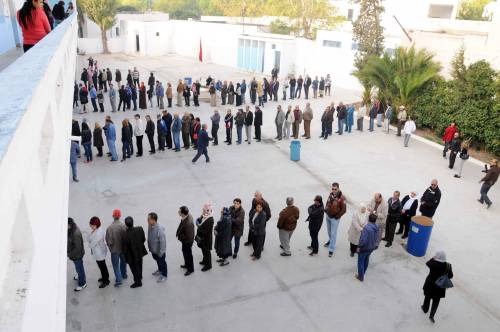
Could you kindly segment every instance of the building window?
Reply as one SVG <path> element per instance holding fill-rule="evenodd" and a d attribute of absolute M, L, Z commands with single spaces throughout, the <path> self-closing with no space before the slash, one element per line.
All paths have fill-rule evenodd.
<path fill-rule="evenodd" d="M 115 36 L 117 37 L 121 36 L 120 35 L 119 27 L 116 27 L 115 30 Z"/>
<path fill-rule="evenodd" d="M 351 46 L 351 49 L 354 50 L 358 50 L 359 46 L 359 44 L 354 42 L 353 42 Z"/>
<path fill-rule="evenodd" d="M 348 9 L 347 18 L 348 21 L 352 21 L 353 19 L 354 10 L 352 9 Z"/>
<path fill-rule="evenodd" d="M 156 32 L 156 33 L 157 38 L 160 34 L 159 32 Z"/>
<path fill-rule="evenodd" d="M 341 48 L 342 43 L 340 41 L 324 40 L 323 41 L 323 45 L 324 47 L 328 47 Z"/>

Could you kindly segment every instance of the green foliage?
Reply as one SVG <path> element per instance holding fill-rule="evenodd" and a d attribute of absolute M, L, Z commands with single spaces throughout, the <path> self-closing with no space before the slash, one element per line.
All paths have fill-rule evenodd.
<path fill-rule="evenodd" d="M 463 20 L 486 20 L 482 17 L 485 6 L 492 0 L 461 0 L 459 8 L 457 18 Z"/>
<path fill-rule="evenodd" d="M 149 0 L 118 0 L 118 10 L 121 11 L 128 11 L 145 12 L 148 8 L 148 4 Z"/>
<path fill-rule="evenodd" d="M 153 9 L 158 11 L 162 11 L 170 14 L 170 17 L 176 19 L 198 18 L 202 15 L 198 0 L 155 0 L 153 4 Z"/>
<path fill-rule="evenodd" d="M 86 15 L 100 27 L 101 31 L 101 36 L 103 47 L 103 52 L 108 54 L 106 31 L 114 25 L 115 21 L 115 17 L 117 9 L 117 0 L 108 0 L 104 1 L 100 0 L 79 0 L 78 3 L 79 7 L 81 7 L 83 13 Z"/>
<path fill-rule="evenodd" d="M 283 20 L 277 19 L 273 21 L 272 21 L 270 25 L 270 32 L 276 34 L 290 35 L 290 34 L 292 31 L 291 27 L 285 22 Z"/>

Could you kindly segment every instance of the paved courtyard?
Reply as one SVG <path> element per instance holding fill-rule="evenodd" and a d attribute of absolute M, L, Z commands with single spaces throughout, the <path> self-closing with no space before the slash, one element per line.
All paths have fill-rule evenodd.
<path fill-rule="evenodd" d="M 209 147 L 210 163 L 206 164 L 202 157 L 195 166 L 190 163 L 195 150 L 176 153 L 170 151 L 114 163 L 98 158 L 91 164 L 78 163 L 80 183 L 70 183 L 69 215 L 75 219 L 86 236 L 89 232 L 88 221 L 93 215 L 100 216 L 104 228 L 111 224 L 111 210 L 119 208 L 146 229 L 147 212 L 156 211 L 167 232 L 167 260 L 169 271 L 167 282 L 159 285 L 151 274 L 156 268 L 150 254 L 144 258 L 143 288 L 129 289 L 130 277 L 122 288 L 98 289 L 99 271 L 87 245 L 84 259 L 88 287 L 80 293 L 74 293 L 73 264 L 68 261 L 67 310 L 67 331 L 383 331 L 500 331 L 500 308 L 498 278 L 500 270 L 496 253 L 500 248 L 500 186 L 493 187 L 489 195 L 495 203 L 488 211 L 477 202 L 482 167 L 466 162 L 462 179 L 455 179 L 438 149 L 413 139 L 405 149 L 400 138 L 380 131 L 336 135 L 326 141 L 319 140 L 321 111 L 331 102 L 360 100 L 357 92 L 341 89 L 334 76 L 333 97 L 311 101 L 314 115 L 311 140 L 302 140 L 301 162 L 291 162 L 289 156 L 289 140 L 275 141 L 274 117 L 277 102 L 266 103 L 262 143 Z M 397 241 L 391 248 L 382 247 L 373 253 L 364 284 L 355 280 L 356 258 L 350 258 L 347 232 L 356 203 L 369 201 L 375 192 L 381 192 L 386 200 L 395 189 L 405 193 L 415 190 L 421 195 L 433 177 L 438 179 L 443 196 L 435 218 L 435 224 L 427 256 L 420 259 L 410 256 Z M 181 245 L 175 238 L 179 206 L 187 204 L 195 218 L 200 214 L 203 203 L 212 201 L 216 219 L 222 206 L 230 205 L 234 197 L 241 197 L 247 216 L 254 190 L 260 190 L 270 205 L 273 217 L 268 223 L 265 250 L 260 261 L 250 261 L 250 248 L 242 246 L 238 258 L 225 267 L 214 266 L 210 272 L 201 272 L 199 268 L 189 277 L 183 277 Z M 316 194 L 327 196 L 332 181 L 337 181 L 351 203 L 339 226 L 337 251 L 331 259 L 323 247 L 315 258 L 308 255 L 309 236 L 306 222 L 306 211 Z M 144 59 L 119 55 L 97 57 L 101 67 L 127 69 L 136 65 L 145 81 L 150 69 L 165 83 L 186 76 L 201 77 L 212 76 L 230 79 L 251 78 L 251 74 L 212 64 L 199 65 L 194 60 L 170 56 Z M 453 267 L 455 288 L 448 291 L 437 312 L 435 325 L 421 312 L 422 286 L 428 271 L 425 262 L 439 249 L 445 250 Z M 301 218 L 291 241 L 292 257 L 281 257 L 276 222 L 287 196 L 293 196 L 301 212 Z M 207 103 L 187 109 L 207 122 L 212 111 Z M 104 124 L 102 113 L 75 114 L 75 119 L 87 118 L 93 127 L 94 120 Z M 133 111 L 111 114 L 116 125 L 125 117 L 132 118 Z M 327 241 L 326 229 L 321 229 L 320 244 Z M 201 251 L 194 246 L 195 263 L 201 259 Z M 149 109 L 138 113 L 154 115 L 159 111 Z M 305 107 L 305 100 L 291 103 Z M 171 111 L 184 112 L 187 108 L 175 108 Z M 112 276 L 109 254 L 106 262 Z M 118 136 L 117 145 L 121 157 L 121 144 Z M 248 230 L 246 217 L 245 238 Z"/>

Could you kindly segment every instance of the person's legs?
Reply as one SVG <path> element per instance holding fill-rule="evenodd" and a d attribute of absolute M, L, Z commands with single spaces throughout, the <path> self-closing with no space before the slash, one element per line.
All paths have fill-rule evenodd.
<path fill-rule="evenodd" d="M 82 259 L 72 261 L 74 262 L 75 269 L 78 276 L 78 286 L 82 286 L 86 285 L 86 277 L 84 268 L 83 261 Z"/>
<path fill-rule="evenodd" d="M 197 153 L 193 159 L 192 160 L 193 163 L 195 163 L 199 158 L 202 154 L 202 150 L 200 148 L 199 150 L 198 148 Z"/>
<path fill-rule="evenodd" d="M 310 229 L 311 245 L 313 254 L 314 253 L 318 253 L 319 248 L 318 237 L 318 232 L 319 231 Z"/>
<path fill-rule="evenodd" d="M 481 198 L 480 196 L 480 201 L 481 203 L 485 202 L 486 204 L 491 205 L 492 203 L 487 194 L 491 187 L 488 183 L 483 183 L 480 190 Z"/>
<path fill-rule="evenodd" d="M 357 245 L 356 245 L 352 243 L 350 243 L 350 248 L 351 256 L 353 256 L 357 251 Z"/>
<path fill-rule="evenodd" d="M 238 236 L 233 236 L 235 245 L 234 246 L 234 252 L 233 250 L 234 255 L 237 255 L 239 251 L 240 243 L 240 238 L 242 237 Z"/>
<path fill-rule="evenodd" d="M 427 313 L 429 309 L 431 298 L 426 296 L 425 295 L 423 305 L 421 307 L 424 313 Z"/>
<path fill-rule="evenodd" d="M 430 316 L 428 316 L 432 319 L 434 319 L 435 314 L 438 308 L 440 302 L 440 298 L 433 298 L 431 307 Z"/>
<path fill-rule="evenodd" d="M 166 260 L 166 255 L 165 253 L 160 257 L 161 256 L 157 256 L 158 258 L 158 268 L 162 276 L 166 277 L 168 276 L 168 272 Z"/>
<path fill-rule="evenodd" d="M 386 225 L 386 230 L 385 237 L 387 241 L 387 245 L 391 245 L 393 241 L 394 237 L 395 231 L 397 224 L 396 222 L 387 222 Z"/>
<path fill-rule="evenodd" d="M 127 271 L 127 265 L 125 259 L 125 257 L 123 253 L 121 253 L 119 257 L 120 259 L 120 267 L 122 279 L 126 279 L 128 278 Z"/>
<path fill-rule="evenodd" d="M 111 260 L 113 269 L 115 276 L 115 280 L 116 284 L 121 284 L 122 280 L 122 273 L 120 269 L 120 254 L 116 253 L 111 253 Z"/>
<path fill-rule="evenodd" d="M 260 142 L 261 138 L 261 126 L 255 126 L 255 132 L 257 140 L 258 141 Z"/>
<path fill-rule="evenodd" d="M 237 125 L 237 143 L 240 144 L 241 144 L 242 138 L 242 127 L 241 125 Z"/>
<path fill-rule="evenodd" d="M 365 268 L 366 264 L 365 263 L 367 255 L 368 257 L 369 252 L 359 252 L 358 255 L 357 267 L 358 269 L 358 276 L 359 280 L 363 281 L 364 280 Z"/>
<path fill-rule="evenodd" d="M 447 152 L 449 148 L 449 142 L 445 141 L 444 144 L 443 153 L 443 157 L 446 158 Z"/>
<path fill-rule="evenodd" d="M 138 155 L 141 156 L 143 155 L 143 144 L 142 146 L 143 135 L 139 136 L 136 136 L 137 152 Z"/>
<path fill-rule="evenodd" d="M 96 261 L 96 262 L 101 273 L 101 282 L 105 284 L 108 284 L 109 282 L 109 274 L 105 260 L 100 260 L 102 261 Z"/>
<path fill-rule="evenodd" d="M 76 162 L 74 163 L 70 163 L 72 172 L 72 177 L 74 181 L 77 180 L 77 169 Z"/>
<path fill-rule="evenodd" d="M 202 249 L 203 259 L 204 260 L 202 260 L 204 264 L 203 265 L 207 268 L 211 268 L 212 266 L 211 255 L 211 251 L 208 249 Z"/>
<path fill-rule="evenodd" d="M 450 153 L 449 162 L 449 168 L 452 169 L 453 169 L 457 154 L 455 151 L 451 151 Z"/>
<path fill-rule="evenodd" d="M 208 162 L 210 161 L 209 155 L 208 157 L 208 152 L 207 147 L 205 147 L 202 149 L 202 153 L 205 157 L 207 163 Z"/>
<path fill-rule="evenodd" d="M 338 228 L 339 220 L 334 218 L 328 218 L 330 219 L 330 223 L 329 242 L 329 252 L 334 252 L 336 246 L 336 242 L 337 232 Z"/>
<path fill-rule="evenodd" d="M 182 249 L 184 260 L 184 264 L 188 272 L 193 272 L 194 270 L 193 258 L 192 253 L 192 242 L 188 243 L 182 243 Z"/>
<path fill-rule="evenodd" d="M 411 134 L 406 134 L 405 132 L 404 137 L 404 146 L 407 147 L 408 147 L 409 139 L 410 141 Z"/>

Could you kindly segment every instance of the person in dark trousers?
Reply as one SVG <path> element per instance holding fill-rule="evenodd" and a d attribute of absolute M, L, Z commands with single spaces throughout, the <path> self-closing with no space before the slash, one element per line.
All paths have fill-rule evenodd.
<path fill-rule="evenodd" d="M 102 129 L 99 124 L 100 123 L 96 122 L 92 137 L 93 139 L 93 145 L 98 151 L 97 157 L 102 157 L 103 155 L 103 149 L 104 143 L 102 135 Z"/>
<path fill-rule="evenodd" d="M 432 305 L 430 309 L 430 313 L 429 318 L 432 323 L 435 323 L 434 317 L 441 299 L 446 297 L 446 288 L 439 287 L 436 283 L 438 279 L 445 275 L 451 280 L 453 277 L 452 266 L 446 260 L 446 254 L 442 251 L 438 251 L 433 258 L 430 259 L 426 264 L 430 270 L 423 287 L 424 295 L 424 302 L 421 308 L 424 313 L 427 314 L 432 299 Z"/>
<path fill-rule="evenodd" d="M 213 141 L 213 145 L 216 146 L 218 145 L 218 133 L 220 122 L 220 115 L 218 111 L 219 110 L 214 110 L 214 114 L 210 117 L 210 119 L 212 122 L 211 133 Z"/>
<path fill-rule="evenodd" d="M 160 114 L 158 114 L 157 117 L 157 124 L 156 129 L 157 129 L 158 149 L 160 151 L 164 151 L 165 149 L 165 141 L 166 131 L 166 127 L 165 123 Z"/>
<path fill-rule="evenodd" d="M 149 153 L 151 154 L 155 154 L 155 145 L 154 141 L 155 125 L 150 116 L 148 115 L 146 115 L 146 127 L 145 132 L 148 138 L 149 143 L 150 147 Z"/>
<path fill-rule="evenodd" d="M 400 226 L 397 234 L 403 234 L 402 238 L 404 239 L 408 237 L 411 218 L 415 216 L 417 211 L 418 203 L 417 194 L 414 190 L 408 195 L 406 195 L 403 199 L 401 203 L 402 207 L 401 213 Z"/>
<path fill-rule="evenodd" d="M 91 229 L 88 239 L 89 248 L 90 248 L 92 257 L 95 259 L 99 269 L 101 273 L 101 278 L 97 281 L 100 283 L 99 288 L 103 288 L 107 287 L 110 283 L 109 274 L 105 260 L 107 252 L 107 248 L 105 240 L 105 235 L 103 230 L 101 227 L 101 222 L 98 217 L 94 216 L 90 220 L 89 224 Z"/>
<path fill-rule="evenodd" d="M 392 243 L 394 239 L 394 236 L 397 224 L 400 222 L 402 209 L 402 204 L 400 200 L 400 191 L 395 191 L 392 196 L 388 201 L 388 212 L 386 222 L 385 237 L 383 240 L 387 242 L 385 246 L 388 247 L 392 246 Z"/>
<path fill-rule="evenodd" d="M 126 229 L 125 225 L 120 221 L 121 216 L 121 212 L 119 209 L 115 209 L 112 214 L 113 220 L 110 226 L 106 229 L 105 240 L 111 254 L 111 258 L 113 269 L 115 276 L 115 287 L 118 287 L 122 284 L 123 280 L 128 278 L 125 258 L 123 252 L 123 243 L 125 235 Z"/>
<path fill-rule="evenodd" d="M 166 110 L 165 109 L 162 113 L 162 118 L 166 127 L 166 132 L 165 136 L 166 140 L 166 145 L 167 149 L 172 149 L 172 134 L 171 130 L 173 119 L 172 114 L 170 113 Z"/>
<path fill-rule="evenodd" d="M 453 139 L 457 130 L 455 123 L 451 123 L 445 130 L 444 134 L 442 138 L 444 144 L 443 153 L 443 158 L 446 158 L 447 151 L 449 150 L 451 142 Z"/>
<path fill-rule="evenodd" d="M 235 242 L 232 259 L 236 259 L 239 251 L 240 243 L 240 239 L 243 234 L 244 230 L 244 220 L 245 212 L 241 205 L 241 199 L 236 197 L 233 201 L 233 205 L 229 208 L 231 216 L 232 232 L 232 236 L 234 239 L 234 244 Z"/>
<path fill-rule="evenodd" d="M 266 223 L 271 217 L 271 213 L 270 208 L 268 202 L 264 199 L 263 198 L 262 194 L 260 191 L 256 191 L 253 198 L 250 212 L 249 213 L 249 229 L 247 241 L 243 244 L 246 246 L 252 245 L 254 233 L 249 230 L 252 226 L 251 222 L 254 218 L 254 216 L 256 212 L 256 206 L 259 202 L 261 204 L 266 216 Z M 264 237 L 265 239 L 265 234 Z"/>
<path fill-rule="evenodd" d="M 226 114 L 224 119 L 226 131 L 226 139 L 225 143 L 226 143 L 229 145 L 233 144 L 232 143 L 232 132 L 233 124 L 234 120 L 232 114 L 231 115 L 231 110 L 227 110 L 227 114 Z"/>
<path fill-rule="evenodd" d="M 486 203 L 488 209 L 492 205 L 492 201 L 489 198 L 487 194 L 491 187 L 495 184 L 498 179 L 500 173 L 500 169 L 498 166 L 498 160 L 493 158 L 490 162 L 490 167 L 486 174 L 479 182 L 479 183 L 483 182 L 480 191 L 481 197 L 477 200 L 482 204 Z"/>
<path fill-rule="evenodd" d="M 77 275 L 73 279 L 78 281 L 78 286 L 73 290 L 77 292 L 83 290 L 87 286 L 86 282 L 86 278 L 85 271 L 83 263 L 83 257 L 85 253 L 82 234 L 80 230 L 72 218 L 68 218 L 67 247 L 67 255 L 70 260 L 73 261 Z"/>
<path fill-rule="evenodd" d="M 152 274 L 155 276 L 159 276 L 156 283 L 161 283 L 167 280 L 168 272 L 168 268 L 166 260 L 166 241 L 165 228 L 158 223 L 158 215 L 153 212 L 149 213 L 147 218 L 148 226 L 148 248 L 157 264 L 158 269 Z"/>
<path fill-rule="evenodd" d="M 434 216 L 436 210 L 440 203 L 441 196 L 441 192 L 438 186 L 438 181 L 435 179 L 433 179 L 429 188 L 426 189 L 420 200 L 420 209 L 421 215 L 431 218 Z"/>
<path fill-rule="evenodd" d="M 305 99 L 308 100 L 309 94 L 309 89 L 312 83 L 312 81 L 308 74 L 306 77 L 304 83 L 304 89 Z"/>
<path fill-rule="evenodd" d="M 214 228 L 215 238 L 214 248 L 216 253 L 219 258 L 217 261 L 220 266 L 226 266 L 230 262 L 226 259 L 232 255 L 232 246 L 231 242 L 232 236 L 232 223 L 231 214 L 229 208 L 225 207 L 221 211 L 221 216 Z"/>
<path fill-rule="evenodd" d="M 318 238 L 318 234 L 321 228 L 323 222 L 324 214 L 324 207 L 321 195 L 316 195 L 314 199 L 314 203 L 308 207 L 308 217 L 305 222 L 309 222 L 309 231 L 311 239 L 311 245 L 307 248 L 311 250 L 309 255 L 312 256 L 318 253 L 319 245 Z"/>
<path fill-rule="evenodd" d="M 251 255 L 252 260 L 256 260 L 260 259 L 263 249 L 265 240 L 267 217 L 266 213 L 264 210 L 264 205 L 262 201 L 256 203 L 255 208 L 255 212 L 249 220 L 250 227 L 249 228 L 249 234 L 252 233 L 252 238 L 253 252 Z"/>
<path fill-rule="evenodd" d="M 361 233 L 358 248 L 357 250 L 358 254 L 358 263 L 357 261 L 358 272 L 355 276 L 356 279 L 362 282 L 364 281 L 364 276 L 368 267 L 369 263 L 369 258 L 372 252 L 377 248 L 378 244 L 378 234 L 379 230 L 377 224 L 376 226 L 377 216 L 374 214 L 370 214 L 368 218 L 369 223 L 365 225 Z"/>
<path fill-rule="evenodd" d="M 197 153 L 193 159 L 192 162 L 194 164 L 202 154 L 204 155 L 207 163 L 209 163 L 210 159 L 208 155 L 208 150 L 207 150 L 209 143 L 209 137 L 207 131 L 207 125 L 203 124 L 198 134 L 197 147 Z"/>
<path fill-rule="evenodd" d="M 450 151 L 449 162 L 449 169 L 453 169 L 457 155 L 458 154 L 460 153 L 461 147 L 461 141 L 459 137 L 459 133 L 457 131 L 454 135 L 454 137 L 450 143 L 449 147 Z"/>
<path fill-rule="evenodd" d="M 204 272 L 209 270 L 212 268 L 211 253 L 213 241 L 213 232 L 214 220 L 212 214 L 212 210 L 211 205 L 207 203 L 203 208 L 202 215 L 196 220 L 197 230 L 195 240 L 198 246 L 202 250 L 203 260 L 199 263 L 204 266 L 201 271 Z"/>
<path fill-rule="evenodd" d="M 153 73 L 151 71 L 149 79 L 148 80 L 149 91 L 154 91 L 155 84 L 156 80 Z"/>
<path fill-rule="evenodd" d="M 189 209 L 185 206 L 180 206 L 178 213 L 181 218 L 181 220 L 177 229 L 176 234 L 177 239 L 182 243 L 182 251 L 184 259 L 184 264 L 180 267 L 187 270 L 183 276 L 188 276 L 194 272 L 194 265 L 193 261 L 192 248 L 194 240 L 194 227 L 193 218 L 189 212 Z"/>
<path fill-rule="evenodd" d="M 126 262 L 129 264 L 135 282 L 129 287 L 132 288 L 142 287 L 143 258 L 143 257 L 147 255 L 147 251 L 144 244 L 146 240 L 145 234 L 143 228 L 139 226 L 134 227 L 134 222 L 132 217 L 129 216 L 125 218 L 126 231 L 123 245 L 123 249 Z"/>
<path fill-rule="evenodd" d="M 255 107 L 254 120 L 255 139 L 256 139 L 257 142 L 261 142 L 261 127 L 263 124 L 263 113 L 259 106 Z"/>
<path fill-rule="evenodd" d="M 73 97 L 73 108 L 78 107 L 79 93 L 79 89 L 77 84 L 75 80 L 74 86 Z"/>

